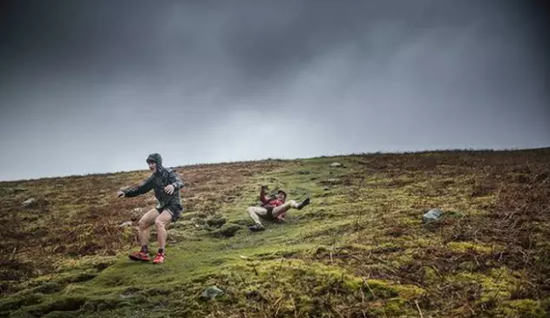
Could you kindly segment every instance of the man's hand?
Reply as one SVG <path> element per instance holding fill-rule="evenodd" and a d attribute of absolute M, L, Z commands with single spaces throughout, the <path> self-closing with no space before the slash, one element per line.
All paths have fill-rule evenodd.
<path fill-rule="evenodd" d="M 166 186 L 164 189 L 165 192 L 170 195 L 173 194 L 175 189 L 173 185 L 169 184 L 171 185 Z"/>
<path fill-rule="evenodd" d="M 262 185 L 261 190 L 266 191 L 268 190 L 268 186 L 266 185 Z"/>
<path fill-rule="evenodd" d="M 122 191 L 118 191 L 117 193 L 117 197 L 120 197 L 118 198 L 123 197 L 125 196 L 125 193 Z"/>

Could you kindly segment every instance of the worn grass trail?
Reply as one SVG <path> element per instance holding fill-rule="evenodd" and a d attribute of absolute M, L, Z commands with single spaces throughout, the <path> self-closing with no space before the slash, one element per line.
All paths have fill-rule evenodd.
<path fill-rule="evenodd" d="M 463 317 L 545 317 L 550 310 L 550 231 L 549 226 L 550 150 L 544 149 L 518 152 L 447 152 L 389 155 L 362 155 L 342 157 L 213 165 L 178 168 L 187 184 L 183 194 L 186 213 L 169 231 L 166 263 L 159 266 L 132 262 L 126 257 L 135 234 L 135 229 L 116 227 L 122 222 L 140 216 L 133 208 L 149 208 L 151 196 L 125 200 L 115 200 L 109 194 L 120 187 L 140 181 L 147 173 L 135 172 L 103 176 L 89 176 L 2 184 L 2 221 L 15 221 L 15 231 L 2 233 L 2 250 L 16 250 L 13 256 L 2 258 L 2 283 L 4 294 L 0 300 L 0 316 L 27 317 L 39 316 L 130 317 Z M 269 184 L 271 189 L 286 189 L 290 199 L 312 198 L 312 204 L 301 211 L 291 210 L 284 225 L 267 223 L 267 231 L 251 234 L 245 208 L 256 203 L 260 184 Z M 422 224 L 421 214 L 432 208 L 445 210 L 444 218 L 435 224 Z M 199 297 L 205 287 L 218 286 L 225 294 L 205 301 Z M 19 205 L 32 192 L 42 204 L 32 209 L 21 209 Z M 54 263 L 48 261 L 51 250 L 59 252 Z M 345 167 L 330 168 L 333 161 L 341 162 Z"/>

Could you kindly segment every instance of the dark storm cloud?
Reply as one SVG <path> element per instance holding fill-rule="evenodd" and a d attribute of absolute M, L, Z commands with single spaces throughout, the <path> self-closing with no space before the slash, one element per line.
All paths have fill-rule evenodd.
<path fill-rule="evenodd" d="M 416 1 L 237 1 L 14 1 L 1 4 L 0 61 L 1 150 L 20 158 L 17 165 L 0 169 L 0 179 L 7 179 L 142 168 L 146 153 L 158 151 L 171 158 L 172 164 L 281 157 L 291 157 L 382 150 L 416 150 L 442 148 L 491 148 L 536 147 L 549 145 L 548 45 L 545 35 L 545 12 L 528 1 Z M 279 146 L 266 145 L 276 137 Z"/>

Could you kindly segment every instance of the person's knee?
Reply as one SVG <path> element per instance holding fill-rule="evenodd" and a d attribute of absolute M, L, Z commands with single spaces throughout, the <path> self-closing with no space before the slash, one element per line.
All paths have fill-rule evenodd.
<path fill-rule="evenodd" d="M 247 213 L 251 214 L 254 213 L 255 213 L 254 210 L 254 208 L 252 207 L 248 207 L 247 209 Z"/>
<path fill-rule="evenodd" d="M 158 217 L 155 221 L 155 226 L 158 228 L 156 229 L 160 228 L 164 228 L 166 225 L 164 221 L 165 220 L 158 219 Z"/>
<path fill-rule="evenodd" d="M 146 220 L 142 219 L 140 221 L 139 219 L 138 225 L 139 229 L 144 230 L 146 230 L 149 226 L 148 222 Z"/>

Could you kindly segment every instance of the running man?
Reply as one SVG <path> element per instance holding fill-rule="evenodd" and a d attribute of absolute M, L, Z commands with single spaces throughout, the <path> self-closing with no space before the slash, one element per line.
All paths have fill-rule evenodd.
<path fill-rule="evenodd" d="M 151 171 L 153 171 L 152 175 L 140 185 L 117 193 L 117 197 L 133 197 L 144 194 L 153 189 L 158 202 L 157 207 L 150 210 L 139 220 L 138 227 L 139 238 L 142 249 L 138 252 L 134 252 L 129 255 L 130 259 L 137 261 L 150 261 L 148 253 L 149 228 L 154 224 L 157 230 L 158 252 L 153 261 L 154 264 L 159 264 L 164 262 L 165 258 L 165 249 L 167 234 L 166 228 L 172 221 L 176 221 L 181 215 L 183 208 L 181 204 L 180 190 L 185 186 L 175 171 L 166 168 L 162 166 L 162 157 L 156 153 L 148 156 L 146 160 Z"/>

